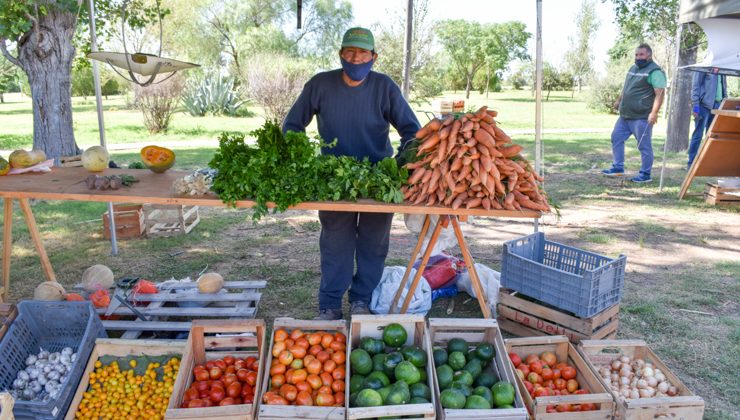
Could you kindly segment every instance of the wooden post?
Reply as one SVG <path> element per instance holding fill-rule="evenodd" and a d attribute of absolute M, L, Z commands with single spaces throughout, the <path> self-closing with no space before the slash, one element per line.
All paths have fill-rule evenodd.
<path fill-rule="evenodd" d="M 52 267 L 43 245 L 31 207 L 27 198 L 21 198 L 19 201 L 33 242 L 39 254 L 43 271 L 46 277 L 50 281 L 57 281 Z"/>
<path fill-rule="evenodd" d="M 417 243 L 413 251 L 410 259 L 399 287 L 395 295 L 388 313 L 396 313 L 397 304 L 406 285 L 412 268 L 417 256 L 421 249 L 425 237 L 430 226 L 431 216 L 425 214 L 423 225 L 418 237 Z"/>
<path fill-rule="evenodd" d="M 9 293 L 10 273 L 10 263 L 12 247 L 12 209 L 13 203 L 11 198 L 4 198 L 4 222 L 3 245 L 2 279 L 3 278 L 2 290 L 0 294 L 0 302 L 4 302 L 8 300 Z"/>
<path fill-rule="evenodd" d="M 400 313 L 405 315 L 414 293 L 422 276 L 424 270 L 440 234 L 444 221 L 449 216 L 439 216 L 439 217 L 432 235 L 423 255 L 422 260 L 419 266 L 405 298 Z"/>
<path fill-rule="evenodd" d="M 484 318 L 492 318 L 490 307 L 488 303 L 486 294 L 485 294 L 474 266 L 474 262 L 470 253 L 456 217 L 452 217 L 452 224 L 467 267 L 473 288 L 477 296 L 478 301 L 482 311 Z"/>

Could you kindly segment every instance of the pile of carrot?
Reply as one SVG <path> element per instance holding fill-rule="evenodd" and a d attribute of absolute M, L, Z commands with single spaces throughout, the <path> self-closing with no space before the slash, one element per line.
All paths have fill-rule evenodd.
<path fill-rule="evenodd" d="M 443 119 L 433 119 L 416 133 L 418 145 L 415 161 L 405 165 L 411 172 L 407 184 L 402 189 L 405 199 L 416 205 L 443 205 L 456 209 L 462 207 L 469 209 L 473 208 L 517 210 L 528 209 L 549 212 L 550 208 L 538 185 L 543 180 L 520 154 L 522 146 L 513 144 L 511 138 L 498 127 L 495 118 L 498 113 L 484 106 L 476 112 L 459 115 L 450 115 Z"/>

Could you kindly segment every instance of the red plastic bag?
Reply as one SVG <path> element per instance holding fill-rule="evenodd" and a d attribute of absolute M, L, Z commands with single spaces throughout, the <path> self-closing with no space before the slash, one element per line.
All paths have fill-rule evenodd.
<path fill-rule="evenodd" d="M 159 292 L 155 284 L 149 281 L 143 279 L 138 281 L 135 285 L 132 290 L 134 294 L 155 294 Z"/>
<path fill-rule="evenodd" d="M 437 289 L 446 285 L 456 278 L 458 274 L 458 261 L 455 257 L 440 254 L 431 257 L 423 273 L 423 276 L 427 281 L 432 289 Z"/>

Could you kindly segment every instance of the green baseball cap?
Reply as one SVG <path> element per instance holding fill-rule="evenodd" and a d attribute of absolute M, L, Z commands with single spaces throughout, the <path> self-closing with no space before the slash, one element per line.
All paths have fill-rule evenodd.
<path fill-rule="evenodd" d="M 341 47 L 356 47 L 371 51 L 374 51 L 374 38 L 372 32 L 368 29 L 360 27 L 355 27 L 347 30 L 343 37 Z"/>

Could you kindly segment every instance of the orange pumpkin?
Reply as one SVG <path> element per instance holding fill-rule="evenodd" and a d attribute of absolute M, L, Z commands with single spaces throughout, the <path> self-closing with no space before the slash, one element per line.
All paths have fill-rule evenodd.
<path fill-rule="evenodd" d="M 90 295 L 90 299 L 95 307 L 100 308 L 104 308 L 108 307 L 111 301 L 110 295 L 107 290 L 98 290 Z"/>
<path fill-rule="evenodd" d="M 172 167 L 175 162 L 175 154 L 172 150 L 162 147 L 151 145 L 153 146 L 147 146 L 141 149 L 140 154 L 141 158 L 144 163 L 152 172 L 159 173 L 163 173 Z"/>

